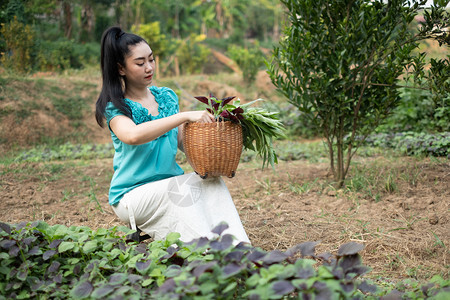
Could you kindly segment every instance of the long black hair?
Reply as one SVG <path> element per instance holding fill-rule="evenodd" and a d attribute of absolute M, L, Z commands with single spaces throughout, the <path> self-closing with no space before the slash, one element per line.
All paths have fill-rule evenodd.
<path fill-rule="evenodd" d="M 103 127 L 103 121 L 105 118 L 105 108 L 110 100 L 122 113 L 131 118 L 132 114 L 130 109 L 126 104 L 124 100 L 123 79 L 119 72 L 119 64 L 125 67 L 125 59 L 130 51 L 130 46 L 143 42 L 148 43 L 141 37 L 131 33 L 124 32 L 120 27 L 115 26 L 107 29 L 103 34 L 101 42 L 101 60 L 102 82 L 102 89 L 96 104 L 96 111 L 95 116 L 99 126 Z"/>

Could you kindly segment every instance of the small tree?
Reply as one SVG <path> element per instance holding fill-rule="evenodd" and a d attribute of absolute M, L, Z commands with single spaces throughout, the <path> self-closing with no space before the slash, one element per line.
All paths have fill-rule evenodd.
<path fill-rule="evenodd" d="M 358 148 L 360 142 L 382 121 L 399 102 L 399 87 L 402 74 L 412 66 L 416 66 L 415 77 L 424 77 L 423 65 L 415 64 L 414 53 L 422 39 L 439 37 L 443 42 L 449 36 L 441 28 L 448 26 L 448 14 L 443 9 L 432 7 L 432 13 L 425 15 L 426 21 L 420 30 L 415 32 L 410 29 L 415 17 L 426 1 L 414 1 L 412 6 L 405 0 L 384 1 L 380 0 L 281 0 L 287 8 L 291 24 L 285 31 L 285 36 L 274 49 L 273 60 L 268 66 L 268 72 L 274 84 L 314 125 L 324 137 L 328 146 L 331 169 L 337 186 L 342 187 L 352 158 Z"/>

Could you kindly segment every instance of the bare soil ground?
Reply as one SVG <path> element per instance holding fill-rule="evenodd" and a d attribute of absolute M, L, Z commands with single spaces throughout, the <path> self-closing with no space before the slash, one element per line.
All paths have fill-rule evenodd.
<path fill-rule="evenodd" d="M 362 242 L 366 247 L 362 254 L 364 263 L 373 269 L 369 276 L 374 278 L 381 277 L 396 280 L 407 278 L 426 280 L 437 274 L 449 279 L 450 212 L 450 163 L 438 163 L 430 159 L 420 160 L 404 157 L 402 163 L 386 162 L 386 166 L 392 163 L 394 168 L 403 168 L 402 175 L 416 169 L 415 181 L 397 178 L 396 190 L 391 193 L 385 192 L 377 202 L 367 195 L 341 190 L 335 190 L 326 184 L 329 179 L 328 164 L 303 161 L 280 162 L 275 171 L 269 169 L 261 170 L 257 162 L 240 163 L 236 177 L 225 179 L 253 245 L 268 250 L 284 250 L 296 244 L 307 241 L 321 241 L 316 252 L 336 252 L 339 246 L 350 241 Z M 122 225 L 107 203 L 107 196 L 109 181 L 112 175 L 112 159 L 42 163 L 20 163 L 0 168 L 1 182 L 0 221 L 10 223 L 37 220 L 44 220 L 50 224 L 88 226 L 94 229 Z M 190 166 L 181 164 L 186 171 L 190 171 Z M 368 160 L 383 160 L 379 157 Z"/>
<path fill-rule="evenodd" d="M 448 279 L 450 271 L 450 161 L 446 159 L 377 156 L 368 158 L 357 157 L 360 179 L 350 177 L 357 173 L 351 171 L 348 181 L 354 188 L 335 191 L 328 183 L 331 179 L 327 163 L 314 163 L 304 160 L 278 163 L 275 172 L 269 169 L 261 170 L 259 162 L 240 163 L 236 177 L 225 179 L 253 245 L 268 250 L 276 249 L 284 250 L 296 244 L 307 241 L 320 241 L 316 252 L 336 252 L 339 246 L 350 241 L 361 242 L 366 246 L 362 253 L 364 263 L 372 268 L 371 278 L 381 277 L 396 280 L 407 278 L 426 280 L 437 274 Z M 86 160 L 40 163 L 17 163 L 0 166 L 0 221 L 10 223 L 38 220 L 44 220 L 50 224 L 88 226 L 94 229 L 122 225 L 107 203 L 107 194 L 112 172 L 112 159 Z M 12 141 L 29 141 L 37 133 L 28 131 L 39 130 L 50 136 L 58 128 L 64 131 L 69 130 L 63 117 L 55 114 L 49 100 L 40 94 L 39 81 L 33 81 L 36 98 L 20 86 L 9 88 L 21 93 L 17 99 L 7 96 L 2 100 L 1 109 L 15 109 L 20 98 L 24 101 L 43 101 L 32 107 L 38 108 L 47 105 L 46 114 L 36 114 L 20 123 L 7 117 L 3 118 L 0 127 L 3 133 L 11 133 Z M 190 95 L 204 95 L 211 91 L 219 97 L 233 95 L 239 90 L 240 78 L 230 75 L 228 79 L 234 81 L 226 85 L 207 80 L 192 82 L 190 78 L 177 78 L 181 92 L 182 107 L 189 106 L 182 101 Z M 99 131 L 91 112 L 83 122 L 87 125 L 82 129 L 91 133 L 87 140 L 102 143 L 110 142 L 108 131 Z M 258 75 L 254 98 L 271 94 L 274 89 L 266 75 L 262 73 Z M 52 74 L 43 76 L 71 88 L 72 78 L 56 78 Z M 98 83 L 98 74 L 93 74 L 83 79 Z M 10 141 L 4 134 L 3 141 L 7 142 L 0 145 L 0 153 Z M 99 87 L 86 86 L 88 91 L 94 89 L 93 95 L 99 92 Z M 190 172 L 190 167 L 184 162 L 183 168 Z"/>

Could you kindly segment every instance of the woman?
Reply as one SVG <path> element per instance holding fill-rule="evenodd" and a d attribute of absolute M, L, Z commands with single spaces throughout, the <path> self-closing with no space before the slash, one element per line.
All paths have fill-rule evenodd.
<path fill-rule="evenodd" d="M 101 44 L 101 65 L 103 85 L 96 106 L 96 117 L 98 124 L 102 127 L 105 118 L 110 131 L 115 150 L 114 161 L 114 172 L 109 193 L 109 202 L 117 216 L 123 221 L 129 223 L 132 229 L 141 230 L 155 239 L 164 239 L 169 232 L 177 232 L 181 234 L 180 239 L 185 242 L 205 236 L 209 238 L 213 236 L 211 229 L 221 222 L 226 222 L 230 227 L 224 232 L 235 236 L 236 241 L 249 242 L 229 192 L 221 178 L 215 178 L 203 180 L 195 173 L 185 174 L 176 162 L 175 157 L 178 147 L 182 150 L 182 130 L 181 125 L 187 122 L 213 122 L 215 117 L 206 111 L 197 111 L 179 112 L 178 99 L 175 93 L 169 88 L 152 86 L 155 67 L 155 62 L 152 50 L 148 44 L 142 37 L 122 31 L 120 27 L 111 27 L 104 32 Z"/>

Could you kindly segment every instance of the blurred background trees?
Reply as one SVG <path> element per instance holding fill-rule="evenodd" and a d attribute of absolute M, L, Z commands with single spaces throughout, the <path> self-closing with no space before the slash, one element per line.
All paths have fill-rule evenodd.
<path fill-rule="evenodd" d="M 263 47 L 270 48 L 279 38 L 283 23 L 283 9 L 280 2 L 273 0 L 188 0 L 184 1 L 170 0 L 145 1 L 141 0 L 77 0 L 73 1 L 63 0 L 7 0 L 0 3 L 0 22 L 1 26 L 0 51 L 4 67 L 13 68 L 16 72 L 55 71 L 73 68 L 81 68 L 86 65 L 98 63 L 99 55 L 99 42 L 103 31 L 111 25 L 120 25 L 125 31 L 132 31 L 142 35 L 147 39 L 158 56 L 161 69 L 166 75 L 173 75 L 203 72 L 202 64 L 210 53 L 208 47 L 225 53 L 231 45 L 246 50 L 249 45 L 253 48 L 254 40 Z M 263 65 L 259 62 L 250 73 L 256 73 Z M 246 80 L 254 80 L 253 76 L 246 71 Z M 254 61 L 261 61 L 262 56 L 258 54 Z M 254 57 L 253 53 L 245 53 L 245 56 Z"/>

